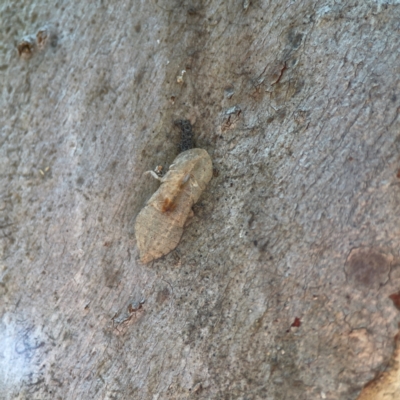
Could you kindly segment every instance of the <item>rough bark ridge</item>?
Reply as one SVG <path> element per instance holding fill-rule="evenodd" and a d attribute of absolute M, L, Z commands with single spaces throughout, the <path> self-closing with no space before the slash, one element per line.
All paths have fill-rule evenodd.
<path fill-rule="evenodd" d="M 0 3 L 0 83 L 0 213 L 2 263 L 0 271 L 0 397 L 8 399 L 246 399 L 356 399 L 363 385 L 389 366 L 400 314 L 388 297 L 397 293 L 400 285 L 399 238 L 400 234 L 399 35 L 400 1 L 189 1 L 11 1 Z M 197 146 L 208 150 L 216 170 L 176 251 L 148 266 L 140 265 L 132 229 L 137 214 L 158 185 L 142 173 L 159 165 L 168 166 L 177 154 L 180 134 L 173 121 L 186 118 L 192 122 Z"/>

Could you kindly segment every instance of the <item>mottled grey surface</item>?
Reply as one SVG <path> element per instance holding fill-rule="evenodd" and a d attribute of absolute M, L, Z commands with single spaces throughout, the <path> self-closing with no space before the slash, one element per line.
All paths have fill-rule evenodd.
<path fill-rule="evenodd" d="M 394 1 L 171 1 L 16 1 L 5 0 L 0 3 L 0 231 L 2 260 L 0 266 L 0 399 L 266 399 L 271 400 L 356 399 L 361 387 L 388 365 L 400 315 L 387 297 L 400 289 L 400 202 L 399 65 L 400 1 Z M 191 119 L 197 146 L 208 150 L 216 170 L 176 251 L 150 265 L 140 265 L 133 232 L 134 218 L 158 185 L 142 173 L 159 165 L 168 166 L 178 152 L 180 133 L 173 123 L 177 119 Z M 31 57 L 18 57 L 17 46 L 25 36 L 35 35 L 45 26 L 51 37 L 44 49 L 33 46 Z M 25 45 L 19 49 L 23 56 L 30 51 Z M 298 317 L 300 327 L 290 327 Z"/>

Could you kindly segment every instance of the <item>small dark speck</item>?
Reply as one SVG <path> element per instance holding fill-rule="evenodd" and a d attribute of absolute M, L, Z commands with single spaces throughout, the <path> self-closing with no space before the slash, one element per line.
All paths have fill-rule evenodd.
<path fill-rule="evenodd" d="M 257 248 L 258 242 L 257 240 L 256 240 L 253 241 L 254 246 L 256 246 Z"/>
<path fill-rule="evenodd" d="M 113 172 L 115 171 L 118 164 L 118 161 L 114 161 L 110 164 L 109 169 Z"/>

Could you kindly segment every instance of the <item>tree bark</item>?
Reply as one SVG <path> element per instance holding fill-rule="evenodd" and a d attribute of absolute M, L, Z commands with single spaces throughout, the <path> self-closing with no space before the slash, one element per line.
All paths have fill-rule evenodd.
<path fill-rule="evenodd" d="M 2 262 L 0 268 L 0 398 L 9 399 L 317 399 L 342 400 L 357 399 L 365 384 L 394 364 L 390 363 L 400 318 L 396 303 L 400 283 L 399 30 L 400 4 L 398 0 L 380 1 L 178 1 L 170 0 L 97 2 L 39 0 L 1 3 L 0 64 L 1 99 L 0 162 L 0 217 Z M 143 172 L 162 165 L 166 171 L 180 150 L 180 132 L 173 122 L 179 119 L 191 120 L 197 147 L 207 150 L 213 160 L 214 176 L 194 208 L 194 215 L 176 250 L 149 264 L 140 264 L 133 228 L 136 216 L 159 185 Z"/>

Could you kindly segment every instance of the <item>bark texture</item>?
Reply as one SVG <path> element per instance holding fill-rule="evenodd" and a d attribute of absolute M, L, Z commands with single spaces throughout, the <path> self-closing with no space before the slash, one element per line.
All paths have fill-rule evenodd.
<path fill-rule="evenodd" d="M 100 1 L 5 0 L 0 3 L 0 226 L 1 230 L 0 299 L 0 399 L 197 399 L 340 400 L 357 399 L 363 386 L 390 365 L 400 318 L 396 305 L 400 283 L 400 137 L 399 130 L 400 2 L 396 0 L 331 1 L 319 0 Z M 135 217 L 159 184 L 142 173 L 161 164 L 166 169 L 179 152 L 180 131 L 173 123 L 181 118 L 192 122 L 197 147 L 206 149 L 213 159 L 214 177 L 194 209 L 195 216 L 175 251 L 149 265 L 140 265 L 133 229 Z"/>

